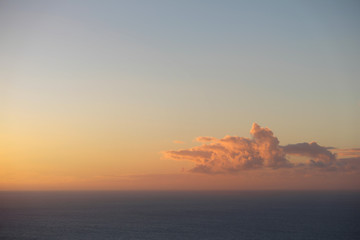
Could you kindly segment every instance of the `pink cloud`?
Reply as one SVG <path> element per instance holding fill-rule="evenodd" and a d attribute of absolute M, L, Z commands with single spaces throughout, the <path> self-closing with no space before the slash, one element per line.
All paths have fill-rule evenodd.
<path fill-rule="evenodd" d="M 221 139 L 206 137 L 206 141 L 211 139 L 212 142 L 188 149 L 168 151 L 163 153 L 165 158 L 177 160 L 187 160 L 195 162 L 195 166 L 191 171 L 195 172 L 212 173 L 229 173 L 236 172 L 247 169 L 254 169 L 266 167 L 273 168 L 291 167 L 293 165 L 285 158 L 285 154 L 279 146 L 279 141 L 268 128 L 262 128 L 254 122 L 251 131 L 253 139 L 234 136 L 226 136 Z M 199 140 L 204 140 L 204 137 L 200 137 Z"/>
<path fill-rule="evenodd" d="M 263 128 L 254 122 L 250 131 L 251 138 L 232 136 L 226 136 L 220 139 L 212 137 L 199 137 L 195 139 L 203 145 L 193 147 L 188 149 L 172 150 L 163 152 L 164 157 L 168 159 L 193 161 L 196 165 L 189 171 L 213 174 L 218 174 L 235 173 L 252 169 L 278 169 L 285 168 L 321 169 L 327 171 L 334 171 L 343 170 L 347 171 L 357 169 L 356 165 L 359 165 L 360 161 L 356 156 L 350 159 L 337 159 L 336 154 L 331 152 L 329 148 L 321 146 L 315 142 L 291 144 L 284 146 L 280 146 L 278 139 L 269 128 Z M 304 163 L 293 163 L 286 157 L 288 155 L 307 157 L 308 161 Z M 360 149 L 352 149 L 352 153 L 359 153 Z"/>

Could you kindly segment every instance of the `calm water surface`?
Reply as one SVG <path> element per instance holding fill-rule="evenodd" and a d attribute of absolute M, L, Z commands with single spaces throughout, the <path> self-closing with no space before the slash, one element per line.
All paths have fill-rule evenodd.
<path fill-rule="evenodd" d="M 42 240 L 55 239 L 77 240 L 106 239 L 220 239 L 313 239 L 336 240 L 360 239 L 360 192 L 287 192 L 262 192 L 0 192 L 0 239 Z"/>

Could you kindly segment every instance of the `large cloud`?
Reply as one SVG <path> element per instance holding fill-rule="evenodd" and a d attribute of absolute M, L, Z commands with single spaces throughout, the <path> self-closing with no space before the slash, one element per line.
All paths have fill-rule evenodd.
<path fill-rule="evenodd" d="M 235 136 L 226 136 L 222 139 L 218 139 L 213 137 L 198 137 L 196 140 L 203 143 L 203 145 L 187 149 L 174 150 L 162 152 L 165 158 L 177 160 L 186 160 L 193 161 L 196 166 L 189 171 L 213 174 L 220 173 L 235 173 L 241 171 L 252 169 L 269 168 L 274 169 L 300 167 L 311 169 L 338 170 L 350 170 L 355 168 L 348 165 L 357 162 L 357 157 L 350 160 L 342 159 L 336 159 L 336 154 L 330 152 L 328 148 L 319 145 L 315 142 L 307 143 L 290 144 L 286 146 L 280 146 L 278 140 L 270 129 L 261 127 L 254 122 L 250 131 L 252 137 L 248 138 Z M 307 162 L 294 164 L 288 160 L 287 155 L 292 155 L 305 157 L 309 158 Z"/>
<path fill-rule="evenodd" d="M 178 160 L 189 160 L 195 162 L 196 166 L 191 170 L 195 172 L 217 173 L 237 172 L 241 170 L 267 167 L 274 168 L 291 167 L 292 165 L 285 157 L 285 153 L 279 146 L 279 142 L 270 129 L 266 128 L 261 128 L 258 124 L 254 123 L 251 130 L 252 139 L 234 136 L 226 136 L 222 139 L 218 139 L 210 137 L 198 137 L 197 140 L 203 142 L 210 142 L 210 143 L 188 149 L 183 150 L 167 151 L 163 153 L 166 158 Z"/>

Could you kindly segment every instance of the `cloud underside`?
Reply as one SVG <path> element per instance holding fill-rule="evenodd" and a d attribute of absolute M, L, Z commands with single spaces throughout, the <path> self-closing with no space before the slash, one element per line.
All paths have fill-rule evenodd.
<path fill-rule="evenodd" d="M 187 149 L 173 150 L 163 152 L 164 157 L 168 159 L 181 160 L 187 160 L 195 163 L 195 167 L 190 170 L 192 172 L 197 172 L 213 174 L 222 173 L 234 173 L 246 170 L 268 168 L 274 169 L 287 168 L 296 168 L 319 169 L 327 171 L 349 171 L 357 169 L 356 165 L 360 162 L 359 149 L 344 150 L 327 148 L 319 145 L 316 142 L 291 144 L 284 146 L 280 146 L 278 140 L 270 129 L 260 127 L 258 124 L 254 123 L 250 131 L 252 137 L 248 138 L 235 136 L 226 136 L 222 139 L 218 139 L 213 137 L 198 137 L 196 140 L 203 143 L 203 145 Z M 305 157 L 307 161 L 299 163 L 295 163 L 289 160 L 290 155 L 294 156 Z M 341 156 L 347 156 L 348 158 L 337 159 L 337 154 L 331 152 L 332 149 Z"/>

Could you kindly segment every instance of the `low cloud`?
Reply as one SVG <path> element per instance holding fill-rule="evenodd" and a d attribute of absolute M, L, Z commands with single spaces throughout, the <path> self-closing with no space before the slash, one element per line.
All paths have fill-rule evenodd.
<path fill-rule="evenodd" d="M 315 142 L 291 144 L 284 146 L 280 146 L 278 139 L 269 128 L 263 128 L 254 122 L 250 131 L 251 138 L 232 136 L 226 136 L 220 139 L 212 137 L 199 137 L 195 140 L 204 144 L 188 149 L 172 150 L 163 152 L 164 157 L 168 159 L 193 161 L 196 165 L 189 171 L 211 174 L 217 174 L 236 173 L 242 171 L 254 169 L 281 169 L 292 168 L 315 169 L 321 169 L 327 171 L 350 171 L 356 169 L 359 164 L 360 160 L 358 153 L 360 153 L 360 149 L 339 150 L 335 148 L 323 147 Z M 296 162 L 291 162 L 288 157 L 289 155 L 306 157 L 308 161 L 301 163 Z M 337 159 L 337 154 L 330 151 L 345 153 L 341 156 L 350 156 L 347 158 Z"/>
<path fill-rule="evenodd" d="M 356 148 L 344 149 L 333 148 L 332 151 L 334 151 L 338 157 L 350 157 L 348 158 L 356 157 L 360 157 L 360 148 Z"/>
<path fill-rule="evenodd" d="M 310 159 L 308 163 L 311 165 L 321 167 L 329 166 L 333 164 L 336 160 L 336 155 L 329 151 L 328 148 L 319 145 L 315 142 L 307 143 L 303 142 L 305 143 L 290 144 L 286 146 L 282 147 L 285 153 L 289 155 L 291 155 L 309 157 Z"/>

